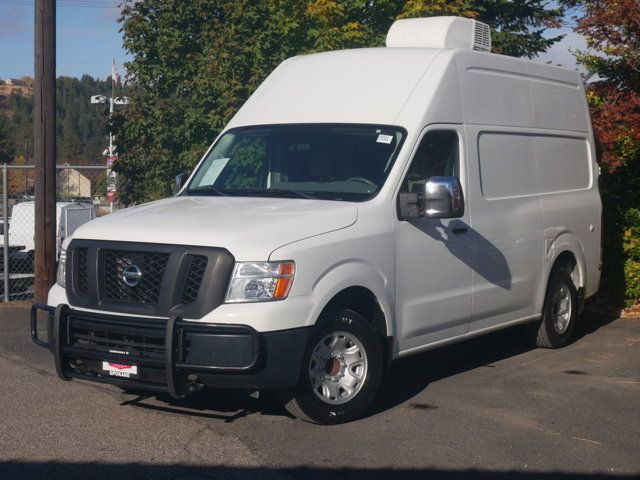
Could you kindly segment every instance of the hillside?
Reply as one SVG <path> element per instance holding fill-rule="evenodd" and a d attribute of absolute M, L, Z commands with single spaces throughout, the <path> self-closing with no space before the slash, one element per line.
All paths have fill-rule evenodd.
<path fill-rule="evenodd" d="M 107 143 L 106 134 L 108 109 L 105 105 L 90 105 L 90 96 L 107 93 L 111 82 L 95 79 L 87 74 L 81 78 L 59 77 L 56 82 L 57 123 L 56 128 L 57 151 L 58 163 L 81 164 L 104 164 L 102 153 Z M 33 80 L 27 77 L 20 79 L 22 85 L 12 85 L 0 84 L 0 163 L 11 163 L 17 161 L 32 164 L 33 156 Z"/>
<path fill-rule="evenodd" d="M 9 116 L 11 114 L 10 103 L 10 99 L 11 95 L 18 95 L 24 97 L 33 97 L 33 85 L 24 85 L 16 86 L 12 85 L 0 84 L 0 111 L 6 110 L 6 112 Z"/>

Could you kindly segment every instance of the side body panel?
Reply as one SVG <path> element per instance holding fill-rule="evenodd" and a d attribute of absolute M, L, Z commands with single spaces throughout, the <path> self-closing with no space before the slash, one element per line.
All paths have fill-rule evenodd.
<path fill-rule="evenodd" d="M 466 126 L 469 157 L 470 196 L 473 229 L 482 240 L 473 248 L 476 255 L 473 285 L 473 316 L 469 333 L 520 319 L 524 321 L 540 316 L 549 273 L 555 259 L 564 250 L 570 250 L 578 264 L 577 287 L 586 287 L 587 296 L 596 291 L 599 277 L 601 209 L 593 151 L 593 137 L 581 79 L 576 73 L 527 61 L 471 52 L 458 52 L 457 61 L 464 120 Z"/>
<path fill-rule="evenodd" d="M 524 137 L 511 148 L 501 139 L 513 137 L 503 128 L 493 127 L 488 131 L 487 127 L 467 126 L 470 180 L 468 201 L 470 205 L 473 237 L 473 313 L 470 331 L 480 330 L 517 319 L 532 317 L 540 312 L 537 301 L 542 283 L 542 209 L 535 181 L 535 171 L 528 171 L 523 175 L 516 171 L 525 171 L 527 160 L 533 157 L 533 146 L 529 138 Z M 485 163 L 485 171 L 480 167 L 479 150 L 489 157 Z M 516 181 L 516 172 L 522 181 Z M 482 186 L 492 189 L 483 191 Z M 509 194 L 502 195 L 503 190 Z"/>
<path fill-rule="evenodd" d="M 576 258 L 578 268 L 574 272 L 574 281 L 578 287 L 584 288 L 584 298 L 589 298 L 599 290 L 602 261 L 602 204 L 598 186 L 599 168 L 597 161 L 594 138 L 583 86 L 580 85 L 582 106 L 588 126 L 587 131 L 575 136 L 585 143 L 588 164 L 589 184 L 587 188 L 569 188 L 543 192 L 541 198 L 544 215 L 545 260 L 543 276 L 548 278 L 554 260 L 565 251 L 571 251 Z M 577 173 L 573 170 L 565 171 L 561 173 L 575 178 Z M 558 168 L 550 168 L 548 174 L 559 175 Z"/>

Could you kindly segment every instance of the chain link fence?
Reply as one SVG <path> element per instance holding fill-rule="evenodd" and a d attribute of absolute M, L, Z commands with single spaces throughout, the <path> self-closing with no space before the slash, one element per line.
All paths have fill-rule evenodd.
<path fill-rule="evenodd" d="M 35 238 L 38 233 L 35 229 L 35 202 L 34 190 L 35 170 L 33 165 L 6 165 L 0 165 L 2 175 L 0 217 L 0 249 L 2 249 L 2 262 L 0 262 L 0 301 L 6 302 L 32 299 L 34 295 L 34 260 Z M 63 240 L 84 223 L 109 212 L 109 204 L 106 199 L 107 169 L 101 166 L 61 165 L 57 167 L 56 240 L 56 261 Z"/>

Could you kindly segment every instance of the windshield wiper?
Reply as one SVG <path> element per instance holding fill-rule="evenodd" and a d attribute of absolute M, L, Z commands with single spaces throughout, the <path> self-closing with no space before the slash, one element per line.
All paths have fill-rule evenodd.
<path fill-rule="evenodd" d="M 267 192 L 284 193 L 293 194 L 301 198 L 312 199 L 317 199 L 317 197 L 311 194 L 297 190 L 291 189 L 268 189 Z"/>
<path fill-rule="evenodd" d="M 187 194 L 202 195 L 207 195 L 214 194 L 220 196 L 228 196 L 229 192 L 216 187 L 212 185 L 208 186 L 204 186 L 191 189 L 187 190 Z"/>
<path fill-rule="evenodd" d="M 317 197 L 309 193 L 292 189 L 276 189 L 268 188 L 264 189 L 256 188 L 241 188 L 226 190 L 226 194 L 237 196 L 266 196 L 271 197 L 286 196 L 290 197 L 293 196 L 306 199 L 317 199 Z"/>
<path fill-rule="evenodd" d="M 185 193 L 195 195 L 210 195 L 212 194 L 222 196 L 241 196 L 245 195 L 252 196 L 259 195 L 272 196 L 285 195 L 308 199 L 317 199 L 317 197 L 311 194 L 302 191 L 291 189 L 221 189 L 211 185 L 198 187 L 189 190 Z"/>

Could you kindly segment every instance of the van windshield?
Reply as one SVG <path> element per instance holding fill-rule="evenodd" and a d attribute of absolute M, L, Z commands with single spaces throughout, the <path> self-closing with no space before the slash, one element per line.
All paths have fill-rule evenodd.
<path fill-rule="evenodd" d="M 225 133 L 210 151 L 196 172 L 185 193 L 191 195 L 271 196 L 276 197 L 315 198 L 331 200 L 363 201 L 373 197 L 383 185 L 391 169 L 405 137 L 404 129 L 395 127 L 364 125 L 305 124 L 246 127 L 233 129 Z"/>

